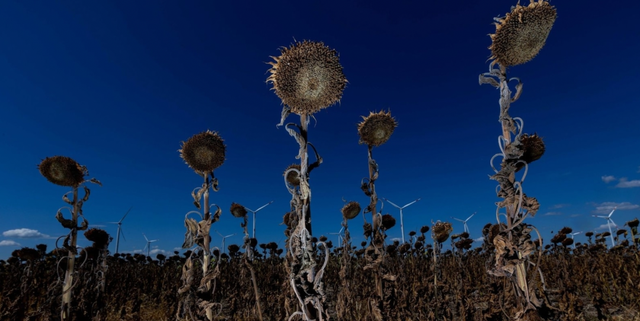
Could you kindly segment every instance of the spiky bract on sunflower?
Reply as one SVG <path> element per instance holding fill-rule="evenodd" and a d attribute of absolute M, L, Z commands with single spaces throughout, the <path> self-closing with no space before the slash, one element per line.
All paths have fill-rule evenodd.
<path fill-rule="evenodd" d="M 216 133 L 208 130 L 193 136 L 185 142 L 183 142 L 182 149 L 179 150 L 181 158 L 185 160 L 186 164 L 197 172 L 204 173 L 208 173 L 222 165 L 225 159 L 225 151 L 226 147 L 222 138 Z"/>
<path fill-rule="evenodd" d="M 381 111 L 377 113 L 370 112 L 369 117 L 362 116 L 364 120 L 358 124 L 358 133 L 360 137 L 360 142 L 372 146 L 379 146 L 385 143 L 390 137 L 397 125 L 397 123 L 389 112 Z"/>
<path fill-rule="evenodd" d="M 492 43 L 489 48 L 492 52 L 490 59 L 494 60 L 502 66 L 513 66 L 525 63 L 529 61 L 535 57 L 544 45 L 552 27 L 556 19 L 556 9 L 546 1 L 542 0 L 532 0 L 528 6 L 522 6 L 518 4 L 503 18 L 496 18 L 496 30 L 495 34 L 490 34 Z"/>
<path fill-rule="evenodd" d="M 345 204 L 341 210 L 343 217 L 348 220 L 355 218 L 360 213 L 361 209 L 361 207 L 359 203 L 355 201 L 352 201 L 346 204 Z"/>
<path fill-rule="evenodd" d="M 84 180 L 84 176 L 88 173 L 85 167 L 80 165 L 74 160 L 68 157 L 61 156 L 46 157 L 38 166 L 40 172 L 46 179 L 52 183 L 63 186 L 78 187 Z"/>
<path fill-rule="evenodd" d="M 347 82 L 337 52 L 320 42 L 303 41 L 295 43 L 290 47 L 281 49 L 281 55 L 273 58 L 276 62 L 269 62 L 272 66 L 268 71 L 272 74 L 267 78 L 267 82 L 271 82 L 276 94 L 284 104 L 290 107 L 292 113 L 300 115 L 310 115 L 320 110 L 328 107 L 340 101 L 342 94 Z"/>

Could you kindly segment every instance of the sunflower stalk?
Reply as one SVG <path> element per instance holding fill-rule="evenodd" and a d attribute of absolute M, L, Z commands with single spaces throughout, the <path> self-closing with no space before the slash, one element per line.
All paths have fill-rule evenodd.
<path fill-rule="evenodd" d="M 217 209 L 212 216 L 209 202 L 210 190 L 218 191 L 218 181 L 214 175 L 214 170 L 224 163 L 226 147 L 221 137 L 216 133 L 207 130 L 193 136 L 183 144 L 180 155 L 191 168 L 204 179 L 202 186 L 192 191 L 193 203 L 198 210 L 202 209 L 202 213 L 195 211 L 191 211 L 186 214 L 184 224 L 187 229 L 182 247 L 186 249 L 196 245 L 202 256 L 200 260 L 202 272 L 202 277 L 197 288 L 195 288 L 195 270 L 194 258 L 197 252 L 193 250 L 183 266 L 181 279 L 184 284 L 178 289 L 178 293 L 181 297 L 176 314 L 177 319 L 182 319 L 187 315 L 194 321 L 198 317 L 205 316 L 207 320 L 211 321 L 215 318 L 213 308 L 221 304 L 212 302 L 215 296 L 216 282 L 220 272 L 217 263 L 215 269 L 211 269 L 212 262 L 210 229 L 212 224 L 218 221 L 222 211 L 219 206 L 215 205 Z M 201 219 L 199 222 L 188 216 L 193 213 L 199 215 Z M 194 307 L 198 313 L 193 313 Z"/>
<path fill-rule="evenodd" d="M 287 256 L 291 270 L 290 282 L 297 297 L 304 320 L 329 320 L 329 316 L 323 306 L 325 299 L 322 277 L 326 264 L 316 273 L 317 263 L 314 257 L 311 241 L 311 213 L 310 209 L 311 191 L 308 180 L 310 167 L 308 161 L 308 142 L 307 138 L 309 117 L 303 114 L 300 118 L 300 125 L 287 124 L 287 130 L 291 136 L 295 138 L 299 145 L 299 152 L 297 158 L 300 158 L 299 188 L 288 188 L 293 197 L 292 202 L 297 223 L 289 238 L 289 251 L 291 255 Z M 316 167 L 322 162 L 320 157 L 312 166 Z M 299 132 L 290 129 L 291 125 L 298 128 Z M 327 255 L 325 262 L 329 259 Z"/>
<path fill-rule="evenodd" d="M 502 162 L 499 171 L 494 168 L 495 174 L 490 178 L 499 182 L 499 187 L 497 195 L 504 200 L 498 203 L 497 212 L 504 207 L 506 212 L 506 225 L 501 225 L 501 233 L 493 240 L 496 247 L 495 267 L 488 271 L 491 275 L 509 277 L 516 291 L 516 299 L 519 303 L 520 309 L 515 314 L 515 319 L 522 319 L 528 311 L 540 308 L 542 303 L 530 283 L 536 281 L 527 277 L 527 267 L 531 266 L 528 258 L 535 250 L 530 234 L 532 226 L 523 223 L 525 218 L 534 215 L 539 207 L 537 200 L 526 196 L 523 191 L 523 182 L 528 170 L 528 161 L 532 161 L 527 154 L 531 145 L 526 140 L 531 136 L 523 135 L 523 121 L 518 118 L 512 118 L 508 113 L 511 103 L 516 101 L 520 97 L 522 90 L 522 83 L 517 78 L 516 92 L 513 96 L 510 89 L 505 66 L 499 64 L 499 68 L 494 68 L 495 61 L 490 67 L 490 72 L 480 76 L 480 84 L 490 84 L 500 89 L 500 115 L 499 119 L 502 129 L 502 134 L 498 139 L 501 153 L 496 156 L 502 157 Z M 522 163 L 525 170 L 523 177 L 516 181 L 516 173 Z M 488 77 L 496 77 L 497 81 Z M 498 224 L 501 223 L 497 214 Z M 515 257 L 508 254 L 515 253 Z"/>
<path fill-rule="evenodd" d="M 489 72 L 479 75 L 479 84 L 489 84 L 500 90 L 500 115 L 499 119 L 502 129 L 502 135 L 498 137 L 500 152 L 492 157 L 490 162 L 495 174 L 489 178 L 498 181 L 497 197 L 504 199 L 497 203 L 496 217 L 499 234 L 492 239 L 495 249 L 494 267 L 487 272 L 495 276 L 508 277 L 514 289 L 518 307 L 513 318 L 521 321 L 528 312 L 536 313 L 543 303 L 539 299 L 533 286 L 534 279 L 529 280 L 527 275 L 536 274 L 527 272 L 527 267 L 532 266 L 529 256 L 535 252 L 536 246 L 531 240 L 530 232 L 536 228 L 522 222 L 529 216 L 534 216 L 539 208 L 539 203 L 535 198 L 527 197 L 523 190 L 523 184 L 530 163 L 540 158 L 544 152 L 544 145 L 541 138 L 536 135 L 523 134 L 524 121 L 520 118 L 512 118 L 508 112 L 511 104 L 520 98 L 522 91 L 522 83 L 518 78 L 507 79 L 507 67 L 526 63 L 535 57 L 544 45 L 556 18 L 556 10 L 545 0 L 531 0 L 529 5 L 521 6 L 518 2 L 506 16 L 495 19 L 496 33 L 490 35 L 492 43 L 489 48 L 492 52 Z M 500 222 L 500 208 L 505 208 L 506 225 Z M 517 81 L 515 94 L 513 95 L 508 85 L 511 80 Z M 494 167 L 493 160 L 500 156 L 502 160 L 499 170 Z M 524 168 L 523 177 L 516 181 L 516 172 Z M 541 238 L 538 247 L 542 250 Z"/>
<path fill-rule="evenodd" d="M 75 260 L 78 253 L 77 248 L 77 232 L 87 230 L 88 226 L 88 222 L 82 214 L 82 205 L 89 199 L 90 191 L 89 187 L 83 186 L 85 194 L 80 200 L 78 190 L 79 186 L 86 182 L 102 185 L 96 178 L 84 179 L 88 174 L 87 168 L 79 164 L 74 160 L 68 157 L 62 156 L 47 157 L 38 165 L 40 173 L 50 182 L 61 186 L 72 187 L 72 191 L 64 194 L 62 198 L 68 204 L 74 206 L 71 210 L 71 219 L 65 219 L 60 208 L 55 217 L 63 227 L 70 230 L 63 243 L 63 247 L 67 250 L 67 261 L 62 293 L 61 314 L 61 320 L 66 321 L 72 319 L 72 297 L 73 289 L 77 284 L 75 277 Z M 83 219 L 82 223 L 78 227 L 78 221 L 79 217 Z M 71 201 L 67 196 L 70 193 L 74 194 Z"/>
<path fill-rule="evenodd" d="M 384 244 L 386 236 L 385 231 L 389 229 L 395 225 L 395 219 L 389 214 L 382 215 L 377 209 L 377 205 L 378 197 L 375 188 L 375 183 L 379 174 L 378 165 L 372 155 L 373 146 L 380 146 L 386 143 L 397 126 L 397 123 L 389 112 L 380 111 L 379 113 L 375 113 L 371 112 L 367 117 L 363 117 L 363 121 L 358 124 L 358 133 L 360 137 L 360 143 L 367 144 L 368 156 L 368 168 L 369 174 L 368 178 L 364 178 L 361 183 L 361 190 L 370 198 L 370 202 L 363 212 L 363 214 L 372 213 L 372 223 L 370 224 L 365 221 L 364 225 L 365 237 L 372 239 L 365 251 L 365 257 L 367 263 L 363 270 L 372 270 L 375 284 L 375 296 L 369 301 L 370 315 L 376 320 L 382 320 L 383 298 L 383 280 L 395 281 L 396 276 L 386 273 L 386 269 L 382 265 L 385 253 L 384 248 Z"/>
<path fill-rule="evenodd" d="M 283 104 L 280 123 L 276 126 L 281 126 L 288 115 L 292 113 L 300 115 L 300 125 L 291 122 L 285 126 L 286 131 L 299 143 L 299 152 L 296 158 L 300 160 L 300 168 L 290 167 L 285 173 L 285 183 L 292 196 L 291 205 L 292 211 L 285 216 L 288 251 L 287 258 L 290 269 L 290 282 L 302 311 L 293 312 L 289 318 L 302 313 L 304 320 L 329 320 L 329 316 L 322 305 L 325 299 L 322 277 L 328 258 L 328 249 L 323 242 L 318 243 L 325 247 L 325 264 L 316 272 L 317 263 L 314 256 L 314 251 L 311 241 L 311 213 L 310 209 L 311 193 L 308 180 L 310 171 L 319 166 L 322 161 L 315 149 L 317 161 L 309 165 L 307 148 L 309 144 L 307 137 L 309 120 L 314 113 L 331 106 L 339 102 L 347 82 L 342 70 L 337 52 L 320 42 L 304 41 L 298 42 L 287 48 L 280 48 L 281 55 L 273 58 L 267 83 L 273 83 L 273 89 Z M 299 172 L 296 180 L 294 172 Z"/>

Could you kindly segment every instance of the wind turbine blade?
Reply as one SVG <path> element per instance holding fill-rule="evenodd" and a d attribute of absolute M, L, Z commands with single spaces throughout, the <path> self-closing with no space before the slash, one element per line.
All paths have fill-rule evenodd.
<path fill-rule="evenodd" d="M 615 207 L 614 208 L 607 217 L 611 217 L 614 212 L 617 208 L 617 206 Z"/>
<path fill-rule="evenodd" d="M 256 212 L 257 212 L 264 208 L 274 202 L 272 201 L 270 201 L 270 202 L 262 206 L 255 211 Z"/>
<path fill-rule="evenodd" d="M 403 208 L 407 207 L 419 201 L 421 198 L 419 198 L 403 206 Z"/>
<path fill-rule="evenodd" d="M 610 221 L 616 229 L 620 229 L 619 228 L 611 218 L 609 218 L 608 221 Z"/>
<path fill-rule="evenodd" d="M 219 236 L 224 238 L 224 236 L 219 232 L 220 231 L 214 230 Z"/>
<path fill-rule="evenodd" d="M 340 231 L 339 230 L 338 234 L 342 233 L 342 232 L 344 229 L 344 227 L 342 227 Z"/>
<path fill-rule="evenodd" d="M 607 219 L 610 217 L 606 216 L 598 215 L 593 215 L 593 217 L 602 218 Z"/>
<path fill-rule="evenodd" d="M 392 202 L 385 198 L 382 198 L 385 200 L 393 206 L 399 209 L 401 209 L 401 207 Z"/>
<path fill-rule="evenodd" d="M 143 233 L 142 233 L 146 241 L 149 242 L 149 241 L 145 234 Z"/>
<path fill-rule="evenodd" d="M 132 208 L 131 206 L 129 209 L 118 223 L 121 223 L 125 218 L 128 214 Z"/>
<path fill-rule="evenodd" d="M 465 222 L 472 218 L 476 213 L 475 212 L 465 220 Z"/>
<path fill-rule="evenodd" d="M 155 240 L 151 240 L 148 242 L 152 243 L 150 242 L 155 242 L 159 240 L 157 239 Z"/>
<path fill-rule="evenodd" d="M 461 222 L 465 222 L 467 221 L 456 218 L 452 217 L 453 219 Z"/>
<path fill-rule="evenodd" d="M 122 235 L 123 240 L 127 241 L 126 240 L 126 239 L 124 235 L 124 233 L 120 225 L 119 228 L 121 237 Z"/>

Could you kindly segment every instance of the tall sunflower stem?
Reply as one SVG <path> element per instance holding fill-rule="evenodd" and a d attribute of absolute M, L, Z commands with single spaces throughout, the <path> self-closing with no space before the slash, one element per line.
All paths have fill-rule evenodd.
<path fill-rule="evenodd" d="M 70 248 L 68 252 L 68 257 L 64 283 L 63 287 L 63 291 L 61 313 L 61 320 L 67 321 L 72 319 L 72 304 L 71 306 L 72 298 L 72 291 L 74 279 L 75 257 L 77 253 L 76 249 L 77 241 L 77 225 L 79 208 L 78 199 L 78 188 L 76 185 L 73 189 L 73 201 L 72 223 L 73 227 L 70 232 L 71 236 L 71 241 Z"/>
<path fill-rule="evenodd" d="M 202 268 L 203 274 L 203 278 L 206 278 L 209 271 L 209 267 L 211 262 L 210 243 L 211 239 L 209 232 L 211 217 L 209 200 L 210 186 L 209 175 L 208 173 L 204 175 L 204 186 L 205 190 L 203 194 L 204 204 L 203 203 L 204 220 L 209 225 L 206 230 L 208 234 L 204 236 L 203 247 L 203 264 Z M 206 317 L 211 321 L 213 320 L 213 313 L 211 307 L 207 307 L 205 310 Z M 210 290 L 212 286 L 211 285 L 212 280 L 209 280 L 206 285 L 206 289 Z"/>

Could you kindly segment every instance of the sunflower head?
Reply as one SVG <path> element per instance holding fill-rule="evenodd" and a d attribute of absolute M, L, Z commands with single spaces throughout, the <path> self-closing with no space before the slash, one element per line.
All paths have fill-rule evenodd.
<path fill-rule="evenodd" d="M 395 218 L 389 214 L 384 214 L 383 216 L 382 214 L 381 227 L 382 229 L 387 230 L 391 229 L 394 225 L 395 227 L 396 222 Z"/>
<path fill-rule="evenodd" d="M 208 173 L 222 165 L 225 159 L 225 147 L 223 139 L 216 133 L 208 130 L 207 131 L 194 135 L 182 144 L 182 149 L 179 150 L 181 158 L 185 160 L 186 164 L 197 172 L 202 173 Z"/>
<path fill-rule="evenodd" d="M 286 181 L 293 186 L 299 186 L 300 184 L 300 179 L 299 174 L 301 170 L 301 166 L 298 164 L 293 164 L 288 166 L 285 170 L 283 174 L 286 178 Z"/>
<path fill-rule="evenodd" d="M 397 125 L 397 123 L 389 112 L 379 111 L 381 112 L 375 113 L 371 112 L 367 117 L 362 116 L 364 120 L 358 124 L 358 133 L 360 137 L 360 142 L 372 146 L 379 146 L 385 143 L 390 137 Z"/>
<path fill-rule="evenodd" d="M 355 201 L 352 201 L 343 206 L 341 210 L 343 217 L 347 220 L 353 219 L 354 218 L 360 213 L 361 209 L 361 207 L 359 203 Z"/>
<path fill-rule="evenodd" d="M 40 172 L 46 179 L 52 183 L 63 186 L 78 187 L 84 180 L 84 176 L 87 175 L 87 171 L 86 167 L 80 165 L 74 160 L 68 157 L 62 156 L 55 156 L 51 157 L 48 157 L 41 162 L 38 166 Z"/>
<path fill-rule="evenodd" d="M 247 211 L 244 206 L 241 205 L 236 203 L 232 203 L 231 208 L 230 206 L 230 211 L 233 216 L 237 218 L 242 218 L 246 216 L 247 215 Z"/>
<path fill-rule="evenodd" d="M 435 239 L 438 243 L 442 243 L 446 241 L 449 237 L 450 233 L 454 230 L 453 229 L 450 223 L 446 222 L 436 222 L 432 229 L 432 232 L 435 238 Z"/>
<path fill-rule="evenodd" d="M 284 104 L 290 107 L 292 113 L 303 115 L 309 115 L 328 107 L 340 101 L 342 94 L 347 82 L 336 51 L 326 46 L 321 42 L 304 41 L 295 43 L 290 48 L 281 48 L 281 55 L 277 57 L 272 57 L 275 61 L 268 63 L 273 66 L 268 70 L 271 74 L 266 81 L 272 83 L 274 91 Z"/>
<path fill-rule="evenodd" d="M 541 158 L 545 151 L 545 145 L 541 137 L 536 134 L 531 135 L 523 134 L 521 141 L 524 147 L 524 153 L 519 159 L 527 162 L 528 164 Z"/>
<path fill-rule="evenodd" d="M 546 1 L 542 0 L 532 0 L 528 6 L 522 6 L 518 4 L 503 18 L 497 19 L 495 34 L 490 34 L 492 43 L 489 48 L 492 52 L 491 58 L 504 67 L 517 65 L 525 63 L 529 61 L 535 57 L 544 45 L 552 27 L 556 19 L 556 9 Z"/>

